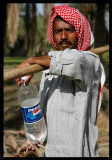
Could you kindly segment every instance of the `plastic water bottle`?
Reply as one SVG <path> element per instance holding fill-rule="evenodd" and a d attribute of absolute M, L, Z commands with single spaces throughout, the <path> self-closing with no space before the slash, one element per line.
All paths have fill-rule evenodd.
<path fill-rule="evenodd" d="M 26 133 L 27 138 L 29 139 L 32 144 L 36 144 L 36 141 L 40 141 L 38 142 L 43 143 L 45 139 L 47 134 L 47 130 L 46 125 L 44 118 L 42 114 L 42 111 L 40 107 L 40 99 L 38 93 L 38 91 L 35 85 L 30 81 L 28 85 L 26 87 L 25 82 L 25 78 L 26 80 L 27 76 L 20 78 L 23 80 L 23 84 L 19 87 L 18 94 L 18 100 L 21 106 L 22 110 L 22 112 L 24 120 L 24 126 Z"/>

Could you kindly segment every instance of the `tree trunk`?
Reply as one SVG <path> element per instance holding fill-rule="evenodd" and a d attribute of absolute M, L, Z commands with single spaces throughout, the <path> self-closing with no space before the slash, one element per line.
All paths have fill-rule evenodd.
<path fill-rule="evenodd" d="M 34 54 L 35 49 L 36 37 L 37 26 L 37 22 L 36 11 L 37 11 L 36 4 L 34 3 L 27 3 L 26 6 L 26 10 L 25 21 L 25 25 L 26 35 L 25 40 L 27 52 L 27 56 L 29 57 L 34 55 L 35 53 Z"/>
<path fill-rule="evenodd" d="M 95 4 L 97 5 L 96 17 L 95 28 L 95 41 L 94 46 L 97 47 L 98 47 L 108 44 L 108 32 L 105 26 L 105 19 L 104 21 L 105 13 L 105 7 L 106 3 L 99 3 Z"/>
<path fill-rule="evenodd" d="M 4 42 L 5 40 L 6 36 L 5 38 L 6 34 L 6 27 L 7 15 L 7 4 L 5 2 L 4 6 L 4 10 L 3 11 L 4 15 L 3 28 Z"/>
<path fill-rule="evenodd" d="M 49 3 L 51 4 L 46 3 L 45 5 L 44 3 L 44 17 L 45 31 L 45 42 L 48 42 L 49 40 L 49 32 L 50 18 L 50 13 L 51 15 L 52 8 L 54 5 L 54 3 Z"/>
<path fill-rule="evenodd" d="M 48 41 L 48 37 L 49 39 L 48 35 L 47 30 L 48 32 L 48 24 L 49 14 L 49 10 L 48 12 L 49 7 L 48 3 L 45 3 L 44 6 L 44 19 L 45 33 L 45 42 Z"/>

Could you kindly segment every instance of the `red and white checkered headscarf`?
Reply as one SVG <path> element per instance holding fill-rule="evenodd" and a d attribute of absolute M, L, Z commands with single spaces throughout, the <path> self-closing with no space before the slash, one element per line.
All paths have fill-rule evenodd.
<path fill-rule="evenodd" d="M 88 49 L 90 44 L 90 40 L 91 30 L 90 26 L 87 20 L 77 9 L 70 7 L 66 5 L 62 5 L 60 6 L 56 6 L 52 8 L 51 18 L 50 22 L 50 26 L 49 39 L 52 46 L 57 49 L 56 45 L 54 41 L 53 34 L 53 22 L 56 16 L 58 15 L 67 22 L 71 25 L 75 27 L 76 32 L 78 39 L 78 43 L 77 50 L 82 50 L 84 51 Z"/>

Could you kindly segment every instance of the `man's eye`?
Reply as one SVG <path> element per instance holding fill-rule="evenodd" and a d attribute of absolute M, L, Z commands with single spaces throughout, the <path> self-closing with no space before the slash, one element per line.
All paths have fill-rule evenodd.
<path fill-rule="evenodd" d="M 56 30 L 55 33 L 60 33 L 61 32 L 60 28 L 59 30 Z"/>
<path fill-rule="evenodd" d="M 73 32 L 73 30 L 71 29 L 67 29 L 68 32 Z"/>

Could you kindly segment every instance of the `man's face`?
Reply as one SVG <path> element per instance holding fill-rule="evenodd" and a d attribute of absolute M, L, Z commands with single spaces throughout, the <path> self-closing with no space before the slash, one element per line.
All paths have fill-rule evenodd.
<path fill-rule="evenodd" d="M 54 37 L 54 40 L 56 44 L 58 50 L 65 50 L 67 48 L 71 49 L 75 49 L 77 48 L 78 40 L 76 33 L 75 28 L 63 20 L 57 17 L 54 21 L 54 33 L 53 31 L 54 35 L 53 33 Z"/>

